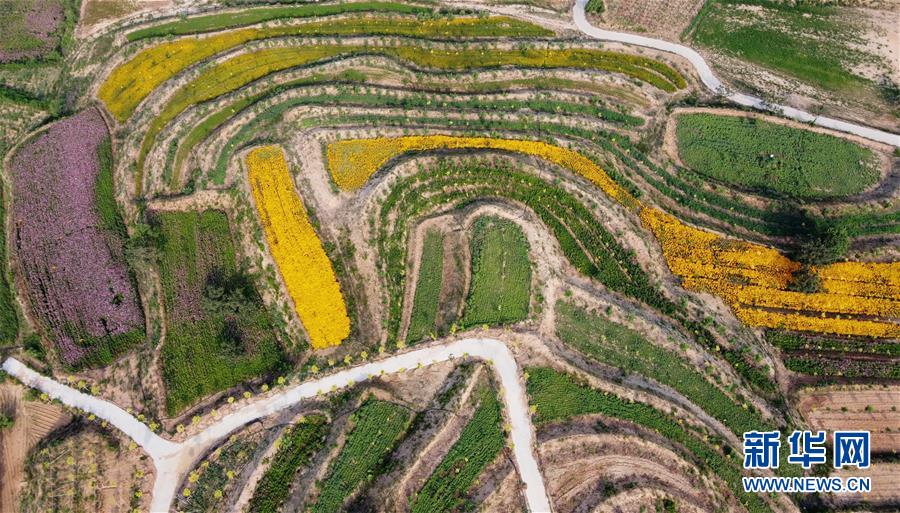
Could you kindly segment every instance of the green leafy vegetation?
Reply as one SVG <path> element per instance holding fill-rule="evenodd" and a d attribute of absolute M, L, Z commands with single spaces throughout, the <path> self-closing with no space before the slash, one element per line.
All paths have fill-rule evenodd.
<path fill-rule="evenodd" d="M 159 267 L 168 327 L 162 353 L 162 372 L 166 387 L 167 412 L 175 414 L 202 397 L 235 386 L 243 381 L 276 372 L 284 367 L 285 361 L 282 350 L 271 324 L 271 319 L 249 279 L 239 268 L 228 220 L 222 211 L 208 210 L 203 212 L 157 213 L 154 219 L 159 223 L 162 241 Z"/>
<path fill-rule="evenodd" d="M 530 300 L 531 282 L 531 267 L 528 242 L 518 225 L 510 221 L 494 217 L 480 217 L 474 222 L 471 246 L 471 284 L 461 324 L 468 326 L 486 324 L 500 324 L 516 322 L 527 318 Z"/>
<path fill-rule="evenodd" d="M 588 312 L 572 303 L 561 301 L 556 303 L 557 321 L 557 334 L 564 343 L 599 361 L 620 369 L 626 373 L 636 373 L 670 387 L 720 421 L 739 436 L 748 431 L 764 429 L 766 424 L 752 409 L 752 405 L 739 404 L 713 384 L 686 359 L 670 350 L 664 349 L 650 342 L 641 334 L 625 326 L 616 323 L 601 315 Z"/>
<path fill-rule="evenodd" d="M 840 377 L 851 378 L 877 378 L 900 379 L 900 345 L 892 342 L 884 342 L 872 340 L 846 339 L 822 336 L 806 335 L 776 330 L 766 330 L 766 338 L 769 343 L 782 350 L 784 365 L 792 371 L 822 378 Z"/>
<path fill-rule="evenodd" d="M 480 391 L 480 404 L 474 415 L 444 458 L 417 494 L 411 506 L 411 513 L 428 513 L 440 511 L 471 511 L 475 506 L 465 499 L 466 492 L 481 473 L 497 456 L 504 447 L 504 433 L 502 429 L 501 407 L 494 390 L 486 387 Z"/>
<path fill-rule="evenodd" d="M 720 116 L 709 114 L 686 114 L 678 116 L 676 130 L 679 154 L 684 163 L 699 173 L 734 186 L 802 199 L 817 199 L 848 196 L 858 193 L 874 183 L 879 176 L 874 155 L 871 151 L 847 140 L 829 135 L 758 120 L 752 117 Z"/>
<path fill-rule="evenodd" d="M 573 416 L 597 413 L 629 421 L 654 431 L 684 448 L 700 463 L 728 484 L 734 494 L 750 513 L 762 513 L 772 511 L 758 495 L 743 493 L 739 457 L 737 453 L 704 441 L 704 435 L 690 431 L 678 420 L 644 403 L 628 401 L 606 392 L 600 392 L 580 383 L 572 376 L 547 368 L 528 368 L 527 390 L 532 405 L 536 407 L 535 422 L 542 423 L 564 420 Z"/>
<path fill-rule="evenodd" d="M 290 493 L 290 486 L 298 470 L 309 462 L 312 456 L 321 448 L 328 431 L 327 419 L 322 416 L 313 416 L 304 419 L 292 427 L 280 438 L 278 450 L 272 458 L 272 462 L 258 483 L 248 506 L 250 513 L 277 513 Z"/>
<path fill-rule="evenodd" d="M 132 31 L 127 34 L 128 42 L 153 37 L 187 35 L 221 30 L 271 21 L 284 19 L 318 17 L 360 12 L 375 12 L 405 14 L 427 14 L 433 12 L 429 8 L 393 2 L 355 2 L 320 5 L 316 4 L 289 6 L 277 6 L 248 9 L 237 12 L 199 16 Z"/>
<path fill-rule="evenodd" d="M 605 11 L 605 5 L 603 0 L 589 0 L 585 6 L 585 11 L 588 13 L 599 15 Z"/>
<path fill-rule="evenodd" d="M 15 342 L 18 332 L 18 319 L 13 292 L 7 273 L 6 242 L 6 229 L 0 230 L 0 346 L 8 345 Z M 6 211 L 5 206 L 6 197 L 2 186 L 0 186 L 0 222 L 5 226 Z"/>
<path fill-rule="evenodd" d="M 736 57 L 798 79 L 815 86 L 834 91 L 839 91 L 871 86 L 870 82 L 851 71 L 856 66 L 862 64 L 883 64 L 878 58 L 859 49 L 865 42 L 861 28 L 833 8 L 805 2 L 782 2 L 751 0 L 710 0 L 704 8 L 694 32 L 694 40 L 704 46 L 715 48 Z"/>
<path fill-rule="evenodd" d="M 329 469 L 327 476 L 320 486 L 318 496 L 315 502 L 309 509 L 310 513 L 331 513 L 339 511 L 345 499 L 366 483 L 372 480 L 384 471 L 383 467 L 392 449 L 409 427 L 412 416 L 408 410 L 396 404 L 380 400 L 368 399 L 353 415 L 351 420 L 353 425 L 339 454 Z"/>
<path fill-rule="evenodd" d="M 103 228 L 123 238 L 127 238 L 127 233 L 116 203 L 113 176 L 113 161 L 111 140 L 107 138 L 98 148 L 99 170 L 95 186 L 95 203 Z"/>
<path fill-rule="evenodd" d="M 424 240 L 413 306 L 410 316 L 407 338 L 409 342 L 419 341 L 429 336 L 435 331 L 441 292 L 444 254 L 443 247 L 443 235 L 439 230 L 433 229 L 427 232 Z"/>
<path fill-rule="evenodd" d="M 437 205 L 462 206 L 476 199 L 504 199 L 517 202 L 533 210 L 558 240 L 564 254 L 576 269 L 618 291 L 662 308 L 669 308 L 657 290 L 651 285 L 631 254 L 623 249 L 615 239 L 582 203 L 559 186 L 547 182 L 531 174 L 500 164 L 476 161 L 459 164 L 444 162 L 396 182 L 382 205 L 378 227 L 378 245 L 381 265 L 388 283 L 390 312 L 388 323 L 389 333 L 392 337 L 398 328 L 403 297 L 403 274 L 406 264 L 406 239 L 395 234 L 407 234 L 407 224 Z M 499 296 L 497 287 L 513 287 L 514 295 L 508 297 L 527 314 L 527 301 L 530 279 L 514 284 L 493 285 L 479 293 L 476 282 L 478 272 L 484 272 L 484 279 L 495 280 L 489 273 L 473 267 L 472 296 L 467 305 L 476 300 L 490 306 L 491 298 L 480 299 L 480 294 Z M 528 260 L 526 242 L 523 238 L 517 260 L 506 274 L 510 277 L 512 268 L 523 278 Z M 486 313 L 474 318 L 467 313 L 467 322 L 487 322 Z M 501 269 L 500 264 L 490 264 L 489 269 Z M 513 239 L 518 236 L 504 235 L 501 240 Z M 490 253 L 491 261 L 499 262 Z"/>

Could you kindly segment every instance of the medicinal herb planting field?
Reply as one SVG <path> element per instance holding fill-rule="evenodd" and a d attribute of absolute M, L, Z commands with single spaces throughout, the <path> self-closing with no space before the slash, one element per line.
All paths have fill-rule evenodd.
<path fill-rule="evenodd" d="M 60 360 L 68 366 L 109 363 L 118 355 L 144 339 L 144 317 L 137 291 L 124 256 L 125 233 L 118 228 L 116 205 L 111 189 L 111 162 L 101 152 L 108 137 L 106 126 L 98 111 L 91 109 L 56 123 L 34 137 L 16 152 L 10 166 L 12 188 L 15 199 L 9 212 L 15 236 L 10 242 L 27 285 L 30 308 L 47 330 L 47 336 L 56 346 Z"/>
<path fill-rule="evenodd" d="M 722 182 L 742 188 L 760 190 L 772 194 L 804 199 L 817 199 L 858 194 L 881 178 L 874 155 L 870 150 L 838 137 L 766 122 L 750 117 L 697 114 L 684 114 L 676 118 L 679 156 L 683 163 L 701 174 Z"/>
<path fill-rule="evenodd" d="M 282 369 L 286 362 L 276 333 L 272 328 L 271 318 L 260 297 L 250 276 L 240 266 L 227 216 L 222 211 L 209 210 L 201 212 L 168 212 L 154 214 L 163 239 L 159 267 L 167 325 L 166 340 L 161 353 L 163 379 L 166 386 L 166 410 L 171 415 L 177 414 L 203 397 Z"/>
<path fill-rule="evenodd" d="M 471 244 L 471 283 L 461 323 L 465 326 L 511 323 L 524 320 L 528 315 L 531 292 L 531 268 L 527 240 L 519 227 L 513 223 L 499 218 L 481 217 L 474 222 Z"/>
<path fill-rule="evenodd" d="M 787 500 L 741 493 L 740 435 L 744 430 L 807 427 L 792 401 L 799 386 L 895 380 L 899 287 L 894 242 L 900 226 L 892 171 L 898 159 L 880 146 L 809 130 L 773 116 L 744 115 L 701 87 L 685 61 L 655 50 L 588 40 L 537 9 L 522 17 L 518 6 L 373 3 L 251 5 L 164 7 L 85 33 L 58 78 L 65 86 L 49 97 L 30 84 L 0 89 L 3 100 L 62 120 L 28 136 L 3 135 L 15 148 L 4 177 L 13 301 L 8 351 L 35 368 L 120 405 L 163 437 L 187 443 L 219 421 L 281 403 L 303 381 L 327 379 L 342 369 L 404 355 L 407 345 L 438 353 L 456 337 L 500 340 L 511 353 L 481 366 L 465 354 L 329 389 L 213 441 L 178 481 L 174 511 L 520 511 L 532 502 L 541 473 L 555 510 L 678 510 L 774 512 L 792 509 Z M 87 224 L 108 240 L 112 262 L 124 268 L 139 317 L 135 341 L 62 367 L 38 342 L 61 343 L 33 299 L 45 291 L 21 269 L 17 208 L 47 205 L 58 219 L 73 219 L 57 209 L 79 195 L 21 195 L 18 156 L 67 121 L 102 115 L 111 126 L 45 153 L 63 162 L 90 145 L 92 159 Z M 812 262 L 807 249 L 817 243 L 810 228 L 838 227 L 841 254 Z M 523 442 L 518 433 L 531 432 L 514 385 L 527 384 L 536 440 Z M 59 371 L 89 364 L 98 368 L 68 380 Z M 42 228 L 54 235 L 60 223 L 38 216 Z M 538 457 L 537 471 L 523 464 L 523 450 Z M 29 128 L 42 117 L 1 125 Z M 41 162 L 33 169 L 79 168 Z M 0 81 L 6 84 L 12 68 L 0 66 Z M 67 225 L 66 237 L 85 237 Z"/>
<path fill-rule="evenodd" d="M 311 223 L 304 206 L 294 189 L 291 176 L 284 158 L 283 151 L 279 147 L 270 146 L 253 150 L 247 157 L 248 178 L 270 249 L 300 318 L 314 348 L 319 349 L 340 344 L 349 334 L 350 324 L 342 294 L 331 264 Z"/>

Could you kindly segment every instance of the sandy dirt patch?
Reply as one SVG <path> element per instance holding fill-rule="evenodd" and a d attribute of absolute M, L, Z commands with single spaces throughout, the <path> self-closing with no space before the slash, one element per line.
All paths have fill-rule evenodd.
<path fill-rule="evenodd" d="M 898 430 L 898 408 L 900 408 L 900 386 L 877 386 L 871 387 L 853 386 L 804 390 L 800 392 L 797 407 L 812 429 L 830 431 L 839 430 L 867 430 L 871 432 L 871 447 L 873 452 L 895 452 L 900 450 L 900 430 Z"/>
<path fill-rule="evenodd" d="M 67 424 L 72 418 L 60 406 L 46 403 L 25 400 L 23 387 L 11 384 L 2 384 L 0 388 L 0 411 L 14 418 L 13 427 L 0 431 L 0 485 L 0 512 L 11 512 L 18 511 L 18 502 L 20 487 L 24 479 L 24 463 L 29 451 L 49 433 Z"/>

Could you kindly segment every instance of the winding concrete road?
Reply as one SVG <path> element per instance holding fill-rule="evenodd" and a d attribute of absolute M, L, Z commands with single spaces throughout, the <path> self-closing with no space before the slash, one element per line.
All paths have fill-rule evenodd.
<path fill-rule="evenodd" d="M 573 13 L 574 23 L 581 32 L 594 38 L 646 47 L 678 55 L 689 61 L 696 70 L 702 82 L 707 88 L 737 104 L 778 114 L 791 119 L 855 135 L 900 148 L 900 135 L 873 128 L 813 114 L 791 107 L 771 104 L 760 98 L 730 90 L 716 77 L 703 57 L 693 49 L 679 44 L 644 36 L 599 29 L 588 22 L 585 15 L 585 6 L 588 0 L 576 0 Z"/>
<path fill-rule="evenodd" d="M 94 414 L 120 429 L 144 449 L 152 458 L 157 471 L 151 504 L 151 513 L 161 513 L 169 510 L 178 486 L 194 464 L 208 449 L 238 428 L 252 421 L 269 416 L 307 399 L 361 382 L 381 374 L 389 374 L 449 360 L 456 357 L 468 356 L 480 359 L 490 364 L 498 379 L 511 429 L 510 434 L 514 458 L 524 485 L 527 504 L 530 512 L 545 513 L 552 511 L 536 456 L 533 431 L 522 376 L 512 353 L 503 342 L 495 339 L 469 338 L 419 349 L 344 370 L 311 382 L 306 382 L 266 396 L 225 416 L 219 421 L 181 443 L 172 442 L 161 437 L 116 405 L 68 387 L 36 372 L 14 358 L 8 358 L 3 365 L 3 369 L 26 385 L 42 391 L 52 398 Z"/>

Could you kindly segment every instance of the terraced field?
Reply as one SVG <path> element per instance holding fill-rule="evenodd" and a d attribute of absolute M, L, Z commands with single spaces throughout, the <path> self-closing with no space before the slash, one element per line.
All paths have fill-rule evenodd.
<path fill-rule="evenodd" d="M 5 243 L 0 288 L 0 350 L 74 388 L 121 407 L 112 422 L 88 413 L 36 446 L 17 502 L 24 510 L 171 511 L 518 511 L 550 504 L 554 511 L 798 511 L 797 498 L 742 492 L 741 435 L 751 430 L 836 429 L 850 420 L 885 435 L 896 416 L 880 387 L 896 392 L 900 314 L 898 152 L 883 144 L 740 109 L 703 87 L 691 66 L 671 53 L 585 38 L 561 15 L 502 2 L 471 5 L 374 1 L 284 4 L 248 1 L 165 7 L 97 25 L 63 47 L 60 86 L 42 93 L 18 71 L 0 67 L 0 101 L 33 109 L 3 119 Z M 718 1 L 684 7 L 701 17 L 673 28 L 634 7 L 613 1 L 588 5 L 596 20 L 646 24 L 655 33 L 678 32 L 726 53 L 748 37 L 721 26 L 727 4 L 742 15 L 748 3 Z M 500 345 L 494 356 L 445 353 L 462 339 Z M 831 77 L 799 76 L 807 83 L 825 79 L 830 94 L 857 82 L 836 69 Z M 125 418 L 135 420 L 146 436 L 132 444 L 114 434 Z M 805 71 L 752 54 L 746 58 L 795 76 Z M 873 411 L 842 411 L 863 396 Z M 774 473 L 796 477 L 802 469 L 784 463 Z M 889 508 L 896 497 L 879 495 L 875 508 Z M 816 504 L 837 508 L 834 498 L 821 496 Z M 69 464 L 66 453 L 92 452 Z M 55 121 L 38 129 L 40 113 Z M 65 474 L 79 483 L 54 485 Z M 115 475 L 117 493 L 104 491 Z M 839 507 L 862 506 L 855 497 Z"/>

